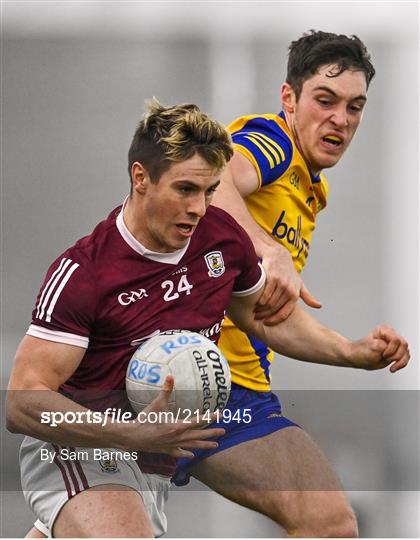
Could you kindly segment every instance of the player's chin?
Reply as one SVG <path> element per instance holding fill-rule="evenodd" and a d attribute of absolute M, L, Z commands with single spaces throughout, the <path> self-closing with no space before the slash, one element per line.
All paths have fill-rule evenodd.
<path fill-rule="evenodd" d="M 167 238 L 167 240 L 171 247 L 173 251 L 181 249 L 185 247 L 188 243 L 190 238 L 183 235 L 178 234 L 174 233 L 176 234 L 171 235 L 171 239 Z"/>
<path fill-rule="evenodd" d="M 183 239 L 178 239 L 178 240 L 173 242 L 173 246 L 174 250 L 177 250 L 182 249 L 187 246 L 188 242 L 189 242 L 189 238 L 181 238 Z"/>
<path fill-rule="evenodd" d="M 319 159 L 319 169 L 326 169 L 330 168 L 334 166 L 338 163 L 341 158 L 343 154 L 343 152 L 339 152 L 341 153 L 327 154 L 323 154 Z"/>

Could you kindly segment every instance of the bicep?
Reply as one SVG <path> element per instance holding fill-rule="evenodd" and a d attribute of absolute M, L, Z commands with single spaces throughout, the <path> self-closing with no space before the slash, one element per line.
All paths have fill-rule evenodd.
<path fill-rule="evenodd" d="M 241 153 L 237 151 L 235 151 L 234 155 L 229 163 L 229 168 L 233 183 L 243 198 L 244 198 L 258 190 L 259 186 L 259 180 L 257 170 L 251 161 Z"/>
<path fill-rule="evenodd" d="M 77 346 L 54 342 L 26 335 L 21 342 L 16 353 L 9 384 L 9 390 L 34 389 L 47 389 L 56 390 L 74 373 L 81 362 L 84 356 L 86 349 Z"/>
<path fill-rule="evenodd" d="M 250 161 L 244 156 L 236 151 L 231 160 L 226 167 L 221 177 L 221 182 L 214 195 L 212 202 L 215 205 L 232 213 L 239 204 L 239 208 L 245 207 L 245 203 L 241 200 L 257 190 L 259 186 L 259 180 L 256 170 Z"/>

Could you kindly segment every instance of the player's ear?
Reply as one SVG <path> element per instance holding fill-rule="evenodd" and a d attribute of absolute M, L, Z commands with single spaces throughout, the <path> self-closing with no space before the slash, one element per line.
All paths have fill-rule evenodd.
<path fill-rule="evenodd" d="M 144 193 L 146 188 L 147 180 L 149 177 L 147 171 L 143 165 L 138 162 L 134 162 L 131 168 L 131 174 L 133 190 L 139 193 Z"/>
<path fill-rule="evenodd" d="M 281 90 L 281 99 L 284 112 L 293 113 L 295 109 L 296 97 L 295 93 L 293 89 L 289 83 L 283 83 Z"/>

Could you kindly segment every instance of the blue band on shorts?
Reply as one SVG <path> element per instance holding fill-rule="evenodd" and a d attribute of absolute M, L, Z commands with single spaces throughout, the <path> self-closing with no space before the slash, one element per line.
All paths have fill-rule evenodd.
<path fill-rule="evenodd" d="M 191 468 L 204 459 L 212 455 L 247 441 L 262 437 L 276 431 L 292 426 L 301 427 L 282 415 L 280 401 L 273 392 L 257 392 L 232 383 L 230 397 L 219 422 L 212 423 L 211 428 L 223 427 L 227 433 L 217 440 L 219 444 L 217 448 L 209 450 L 193 450 L 195 458 L 191 459 L 183 458 L 178 460 L 176 470 L 170 481 L 179 487 L 189 483 Z"/>

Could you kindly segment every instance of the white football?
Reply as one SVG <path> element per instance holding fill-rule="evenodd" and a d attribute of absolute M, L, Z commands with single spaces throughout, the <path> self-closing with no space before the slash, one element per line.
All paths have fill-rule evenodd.
<path fill-rule="evenodd" d="M 229 397 L 231 385 L 230 371 L 227 361 L 220 350 L 212 341 L 200 334 L 184 330 L 170 330 L 153 337 L 142 343 L 138 348 L 131 359 L 127 369 L 126 378 L 126 390 L 131 405 L 135 411 L 139 412 L 157 396 L 162 387 L 167 375 L 171 374 L 174 378 L 174 388 L 170 400 L 170 407 L 174 412 L 179 410 L 180 418 L 188 415 L 215 411 L 224 408 Z"/>

